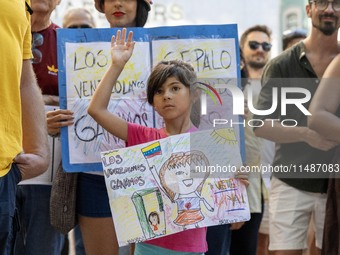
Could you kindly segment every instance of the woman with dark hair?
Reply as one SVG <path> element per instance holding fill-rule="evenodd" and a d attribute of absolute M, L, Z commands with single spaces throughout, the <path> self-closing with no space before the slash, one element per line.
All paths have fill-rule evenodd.
<path fill-rule="evenodd" d="M 152 0 L 130 0 L 124 1 L 129 4 L 136 3 L 137 5 L 137 10 L 132 9 L 122 12 L 113 8 L 117 1 L 111 0 L 112 1 L 99 0 L 95 0 L 95 6 L 98 11 L 105 14 L 106 18 L 110 24 L 110 27 L 143 27 L 146 22 L 148 17 L 148 13 L 151 9 L 150 3 L 152 5 Z M 128 12 L 131 11 L 131 13 Z"/>

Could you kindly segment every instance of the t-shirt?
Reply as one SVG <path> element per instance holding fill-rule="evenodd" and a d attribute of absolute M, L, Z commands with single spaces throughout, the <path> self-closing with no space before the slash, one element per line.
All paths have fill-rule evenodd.
<path fill-rule="evenodd" d="M 265 110 L 270 109 L 273 103 L 273 88 L 278 88 L 279 94 L 281 87 L 294 87 L 303 88 L 309 91 L 313 96 L 320 82 L 306 55 L 304 43 L 301 42 L 285 51 L 275 58 L 270 61 L 265 68 L 262 78 L 262 87 L 257 106 L 258 110 Z M 301 169 L 307 169 L 316 164 L 327 164 L 331 163 L 334 154 L 334 150 L 324 151 L 314 148 L 305 142 L 297 142 L 293 143 L 286 143 L 276 144 L 276 152 L 273 166 L 286 166 L 286 169 L 297 169 L 296 173 L 293 170 L 288 173 L 282 171 L 278 172 L 274 171 L 273 175 L 289 185 L 297 189 L 311 192 L 324 193 L 327 191 L 327 173 L 319 172 L 298 171 Z M 278 119 L 281 121 L 292 119 L 297 121 L 298 126 L 307 127 L 307 116 L 293 105 L 287 105 L 286 115 L 283 114 L 280 108 L 281 104 L 281 97 L 278 95 L 278 107 L 272 114 L 264 116 L 255 115 L 254 119 Z M 288 98 L 302 98 L 301 93 L 289 93 Z M 311 101 L 302 104 L 307 110 Z M 290 125 L 293 123 L 285 123 L 285 125 Z"/>
<path fill-rule="evenodd" d="M 9 1 L 1 1 L 0 16 L 0 55 L 1 57 L 0 66 L 1 88 L 0 99 L 0 177 L 6 175 L 9 171 L 12 162 L 16 155 L 22 151 L 22 123 L 20 89 L 20 83 L 23 61 L 32 58 L 31 47 L 30 13 L 26 11 L 25 0 L 11 0 Z M 31 2 L 27 1 L 28 5 Z"/>
<path fill-rule="evenodd" d="M 186 230 L 181 232 L 151 240 L 145 242 L 152 245 L 159 246 L 163 248 L 184 252 L 207 252 L 206 231 L 207 231 L 206 226 L 202 228 L 197 228 Z M 127 146 L 131 146 L 140 144 L 168 137 L 163 128 L 159 129 L 142 126 L 137 124 L 129 123 L 128 126 L 128 135 Z M 186 132 L 192 132 L 197 130 L 197 128 L 193 127 Z"/>
<path fill-rule="evenodd" d="M 33 62 L 33 66 L 37 79 L 38 84 L 42 91 L 42 95 L 53 95 L 58 96 L 58 75 L 57 52 L 57 44 L 56 29 L 60 27 L 53 23 L 49 27 L 39 32 L 33 33 L 33 38 L 36 34 L 40 34 L 43 39 L 42 45 L 41 42 L 37 46 L 33 45 L 37 50 L 41 52 L 42 57 L 41 58 L 41 62 L 37 63 Z"/>

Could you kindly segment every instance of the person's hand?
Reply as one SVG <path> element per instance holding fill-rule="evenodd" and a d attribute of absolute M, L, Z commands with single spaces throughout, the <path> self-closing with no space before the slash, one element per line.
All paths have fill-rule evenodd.
<path fill-rule="evenodd" d="M 336 142 L 330 141 L 326 139 L 321 136 L 316 132 L 314 130 L 308 129 L 304 136 L 304 141 L 313 147 L 320 150 L 327 151 L 333 148 L 338 145 Z"/>
<path fill-rule="evenodd" d="M 127 40 L 126 39 L 126 35 L 127 31 L 124 27 L 123 30 L 118 30 L 116 36 L 112 36 L 111 43 L 111 51 L 112 63 L 116 66 L 118 65 L 123 66 L 127 63 L 131 56 L 134 48 L 135 42 L 132 41 L 133 36 L 133 32 L 131 31 L 129 32 Z"/>
<path fill-rule="evenodd" d="M 234 178 L 238 179 L 239 181 L 247 187 L 249 184 L 248 178 L 249 174 L 248 172 L 244 171 L 243 171 L 240 169 L 239 168 L 235 174 Z"/>
<path fill-rule="evenodd" d="M 46 117 L 48 133 L 49 135 L 54 136 L 58 135 L 60 132 L 60 128 L 63 127 L 72 125 L 74 122 L 73 112 L 69 110 L 60 109 L 52 111 L 48 111 L 46 114 Z"/>
<path fill-rule="evenodd" d="M 32 178 L 37 176 L 43 173 L 48 169 L 49 161 L 41 155 L 30 153 L 21 153 L 15 157 L 14 161 L 17 165 L 18 166 L 22 176 L 22 180 L 24 180 Z"/>
<path fill-rule="evenodd" d="M 237 230 L 241 228 L 245 223 L 246 222 L 238 222 L 236 223 L 232 223 L 230 226 L 230 230 Z"/>

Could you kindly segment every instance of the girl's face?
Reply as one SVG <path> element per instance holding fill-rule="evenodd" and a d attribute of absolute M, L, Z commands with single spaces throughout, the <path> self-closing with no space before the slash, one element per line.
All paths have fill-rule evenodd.
<path fill-rule="evenodd" d="M 150 218 L 151 224 L 156 225 L 158 224 L 158 219 L 157 215 L 152 215 Z"/>
<path fill-rule="evenodd" d="M 166 184 L 174 193 L 183 194 L 181 195 L 191 194 L 195 192 L 200 184 L 202 183 L 202 179 L 200 178 L 193 178 L 190 174 L 190 170 L 183 166 L 174 168 L 170 169 L 167 169 L 164 174 L 164 179 L 166 183 Z"/>
<path fill-rule="evenodd" d="M 136 26 L 137 0 L 105 0 L 104 3 L 104 10 L 106 18 L 110 24 L 110 27 L 132 27 Z"/>
<path fill-rule="evenodd" d="M 169 77 L 161 87 L 158 91 L 156 91 L 153 97 L 153 105 L 157 112 L 162 116 L 165 121 L 170 120 L 176 120 L 176 119 L 180 120 L 186 118 L 190 119 L 191 104 L 190 89 L 180 82 L 174 77 Z"/>

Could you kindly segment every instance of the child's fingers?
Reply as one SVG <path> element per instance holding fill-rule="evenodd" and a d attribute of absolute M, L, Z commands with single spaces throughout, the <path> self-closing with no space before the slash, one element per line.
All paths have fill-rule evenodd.
<path fill-rule="evenodd" d="M 131 30 L 128 35 L 127 43 L 127 47 L 128 45 L 129 47 L 135 43 L 132 41 L 133 36 L 133 32 Z"/>
<path fill-rule="evenodd" d="M 116 37 L 116 42 L 117 44 L 121 43 L 121 30 L 117 30 Z"/>
<path fill-rule="evenodd" d="M 121 41 L 123 43 L 125 43 L 126 37 L 126 30 L 127 32 L 126 28 L 123 28 L 122 32 L 122 36 Z"/>
<path fill-rule="evenodd" d="M 133 36 L 133 32 L 131 30 L 128 35 L 128 40 L 127 41 L 131 43 L 132 41 Z"/>
<path fill-rule="evenodd" d="M 134 44 L 133 39 L 133 33 L 131 30 L 128 34 L 127 42 L 126 39 L 127 29 L 125 28 L 122 29 L 124 30 L 117 30 L 116 36 L 113 35 L 111 39 L 111 44 L 112 48 L 115 44 L 125 44 L 125 40 L 127 46 L 130 46 Z"/>

